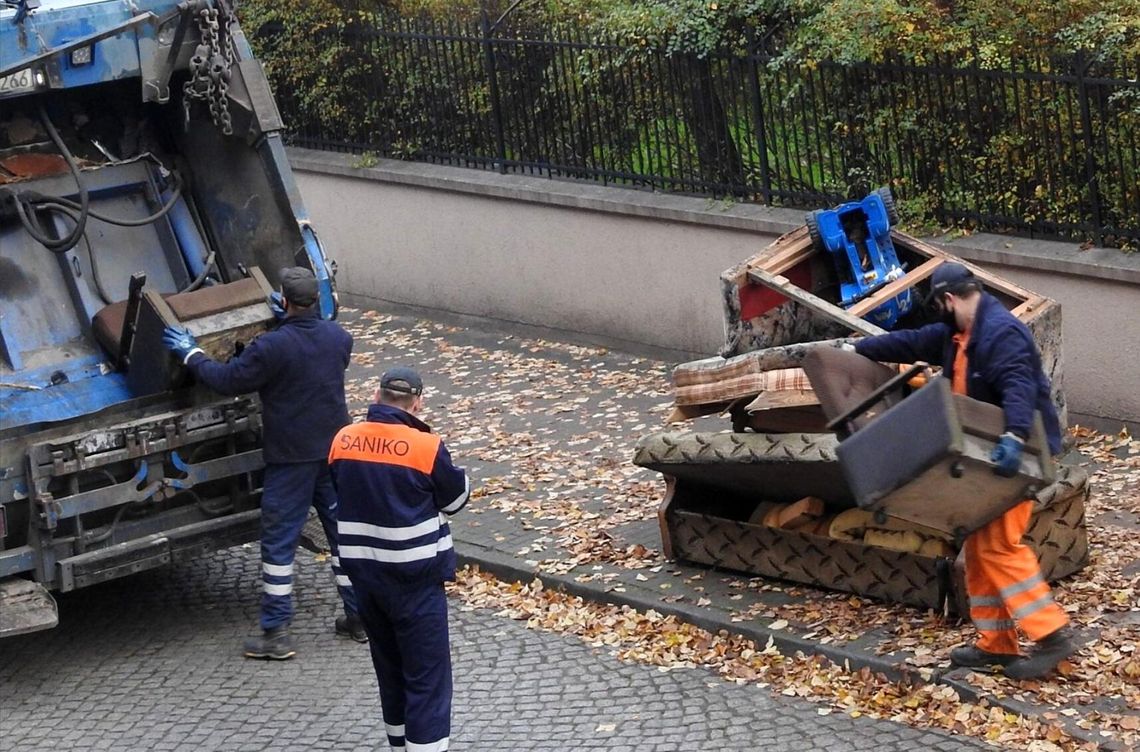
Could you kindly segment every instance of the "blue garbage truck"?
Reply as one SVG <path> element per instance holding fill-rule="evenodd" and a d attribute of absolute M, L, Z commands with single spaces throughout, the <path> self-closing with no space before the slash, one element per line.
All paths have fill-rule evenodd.
<path fill-rule="evenodd" d="M 267 81 L 227 0 L 12 0 L 0 4 L 0 637 L 47 628 L 59 622 L 54 593 L 70 591 L 251 540 L 258 536 L 261 480 L 261 409 L 255 395 L 226 399 L 194 383 L 159 341 L 164 325 L 186 325 L 214 358 L 229 358 L 275 321 L 267 300 L 284 266 L 310 267 L 320 282 L 320 315 L 335 317 L 334 265 L 327 259 L 304 208 L 285 155 L 281 119 Z"/>

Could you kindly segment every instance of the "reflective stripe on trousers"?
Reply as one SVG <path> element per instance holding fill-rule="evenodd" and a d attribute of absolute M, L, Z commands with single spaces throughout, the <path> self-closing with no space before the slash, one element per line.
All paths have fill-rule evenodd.
<path fill-rule="evenodd" d="M 408 752 L 443 752 L 449 748 L 452 685 L 446 597 L 441 581 L 409 589 L 391 590 L 362 587 L 357 590 L 360 606 L 360 615 L 370 639 L 370 648 L 376 674 L 384 723 L 390 747 Z"/>
<path fill-rule="evenodd" d="M 337 500 L 326 462 L 319 461 L 310 463 L 268 464 L 265 470 L 261 508 L 262 593 L 260 625 L 265 630 L 289 624 L 293 614 L 292 594 L 295 551 L 310 507 L 316 508 L 335 560 L 337 552 L 336 522 Z M 337 560 L 334 571 L 340 595 L 347 613 L 356 613 L 355 595 Z"/>
<path fill-rule="evenodd" d="M 1068 624 L 1068 617 L 1053 600 L 1049 586 L 1042 576 L 1039 563 L 1033 550 L 1021 542 L 1033 512 L 1033 501 L 1025 500 L 967 537 L 965 544 L 966 576 L 971 618 L 979 632 L 978 647 L 990 653 L 1011 654 L 1019 652 L 1017 626 L 1021 627 L 1030 639 L 1037 641 Z"/>

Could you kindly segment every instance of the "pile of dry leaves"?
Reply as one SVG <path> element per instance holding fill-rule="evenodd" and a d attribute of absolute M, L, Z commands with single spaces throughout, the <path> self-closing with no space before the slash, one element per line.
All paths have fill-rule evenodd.
<path fill-rule="evenodd" d="M 461 571 L 451 593 L 472 608 L 492 609 L 499 615 L 525 621 L 528 628 L 577 636 L 591 646 L 609 649 L 621 660 L 654 665 L 667 669 L 697 667 L 712 669 L 727 680 L 770 688 L 775 692 L 820 703 L 819 714 L 842 712 L 854 717 L 866 716 L 978 737 L 999 747 L 1038 750 L 1095 750 L 1096 744 L 1079 743 L 1070 737 L 1059 724 L 1023 717 L 983 703 L 964 703 L 952 687 L 933 685 L 913 686 L 889 680 L 866 669 L 851 672 L 819 656 L 784 656 L 770 642 L 764 646 L 725 631 L 714 634 L 660 613 L 595 603 L 544 588 L 538 579 L 528 585 L 503 582 L 474 568 Z"/>

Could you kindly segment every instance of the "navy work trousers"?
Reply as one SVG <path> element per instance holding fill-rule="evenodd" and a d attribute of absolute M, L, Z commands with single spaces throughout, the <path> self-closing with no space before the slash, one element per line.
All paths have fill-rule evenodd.
<path fill-rule="evenodd" d="M 339 568 L 336 516 L 338 501 L 326 461 L 302 463 L 269 464 L 265 467 L 261 511 L 261 548 L 263 591 L 260 619 L 261 629 L 270 629 L 289 624 L 293 615 L 292 595 L 294 559 L 301 532 L 307 518 L 310 506 L 315 506 L 331 549 L 333 574 L 347 614 L 358 612 L 355 596 L 349 580 Z"/>
<path fill-rule="evenodd" d="M 410 752 L 445 752 L 449 743 L 452 693 L 452 680 L 446 598 L 442 582 L 412 589 L 380 590 L 357 587 L 361 615 L 368 637 L 378 682 L 384 722 L 390 746 L 395 750 Z"/>

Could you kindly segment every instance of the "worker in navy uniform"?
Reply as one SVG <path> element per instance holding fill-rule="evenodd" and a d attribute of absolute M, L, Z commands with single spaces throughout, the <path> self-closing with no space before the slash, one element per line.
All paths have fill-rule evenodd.
<path fill-rule="evenodd" d="M 410 368 L 393 368 L 384 374 L 365 421 L 342 428 L 333 441 L 328 460 L 341 501 L 338 528 L 342 566 L 354 585 L 371 648 L 388 740 L 393 749 L 409 752 L 438 752 L 449 749 L 452 681 L 444 581 L 454 580 L 456 560 L 447 518 L 465 506 L 470 492 L 466 474 L 454 465 L 444 444 L 417 415 L 422 406 L 422 378 Z"/>
<path fill-rule="evenodd" d="M 310 508 L 315 506 L 331 547 L 333 573 L 345 612 L 335 620 L 335 633 L 362 642 L 367 641 L 350 582 L 339 566 L 336 532 L 337 497 L 328 471 L 327 456 L 333 435 L 349 422 L 345 399 L 345 375 L 353 345 L 352 336 L 334 322 L 321 320 L 318 310 L 318 282 L 310 270 L 296 267 L 281 270 L 281 292 L 271 295 L 270 305 L 278 319 L 276 328 L 259 336 L 227 363 L 216 362 L 203 353 L 192 336 L 184 327 L 167 327 L 163 341 L 199 381 L 225 396 L 257 391 L 263 408 L 265 470 L 261 506 L 262 599 L 260 613 L 261 633 L 244 641 L 245 657 L 285 660 L 297 651 L 288 630 L 293 614 L 292 593 L 295 552 Z"/>
<path fill-rule="evenodd" d="M 992 296 L 983 291 L 981 283 L 965 265 L 945 262 L 932 274 L 929 300 L 942 320 L 915 330 L 902 330 L 859 340 L 853 347 L 857 353 L 879 361 L 906 363 L 922 361 L 941 366 L 954 392 L 1002 407 L 1005 429 L 990 457 L 996 474 L 1011 478 L 1019 472 L 1024 445 L 1033 424 L 1035 411 L 1040 412 L 1051 452 L 1058 453 L 1062 449 L 1059 421 L 1052 401 L 1049 379 L 1043 371 L 1040 354 L 1027 327 Z M 979 634 L 976 644 L 955 648 L 950 654 L 952 665 L 975 668 L 1002 667 L 1005 675 L 1018 680 L 1042 678 L 1075 651 L 1065 611 L 1054 601 L 1034 551 L 1022 542 L 1033 512 L 1034 500 L 1026 499 L 966 538 L 964 548 L 971 617 Z M 1029 656 L 1020 655 L 1017 626 L 1037 644 Z"/>

